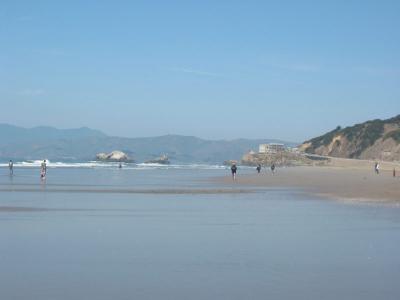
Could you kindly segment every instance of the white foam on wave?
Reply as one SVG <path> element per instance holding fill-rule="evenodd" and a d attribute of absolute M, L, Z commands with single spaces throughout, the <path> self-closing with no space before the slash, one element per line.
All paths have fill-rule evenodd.
<path fill-rule="evenodd" d="M 46 159 L 46 163 L 47 167 L 52 168 L 113 168 L 118 167 L 119 163 L 103 163 L 94 161 L 84 162 L 71 163 L 61 162 L 52 162 Z M 35 168 L 40 167 L 43 161 L 44 160 L 27 160 L 29 161 L 14 162 L 14 167 Z M 0 164 L 1 167 L 7 167 L 9 163 L 4 163 L 6 164 Z"/>
<path fill-rule="evenodd" d="M 44 160 L 27 160 L 29 161 L 18 162 L 14 163 L 14 166 L 22 165 L 25 166 L 41 166 L 41 165 L 43 161 Z M 50 161 L 46 159 L 46 164 L 49 165 L 50 163 Z"/>
<path fill-rule="evenodd" d="M 192 169 L 203 170 L 222 170 L 230 168 L 222 165 L 194 164 L 170 164 L 144 163 L 135 164 L 131 163 L 122 163 L 122 169 L 131 170 L 141 170 L 180 169 L 188 170 Z M 46 159 L 47 167 L 50 168 L 83 168 L 106 169 L 116 169 L 120 166 L 118 162 L 100 162 L 96 161 L 80 162 L 52 162 Z M 40 167 L 43 160 L 30 160 L 28 161 L 14 162 L 14 167 L 19 168 L 19 167 L 28 168 L 36 168 Z M 2 163 L 0 167 L 8 167 L 8 163 Z"/>

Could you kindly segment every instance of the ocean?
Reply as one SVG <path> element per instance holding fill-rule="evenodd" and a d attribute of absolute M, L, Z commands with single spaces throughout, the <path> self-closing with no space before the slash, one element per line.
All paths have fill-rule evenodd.
<path fill-rule="evenodd" d="M 15 175 L 11 178 L 6 167 L 0 168 L 0 287 L 1 299 L 251 299 L 400 299 L 400 208 L 388 205 L 347 203 L 325 199 L 293 189 L 240 186 L 240 176 L 256 172 L 253 168 L 238 168 L 238 183 L 225 184 L 215 178 L 230 176 L 229 169 L 223 166 L 193 165 L 124 165 L 121 170 L 114 164 L 97 165 L 93 162 L 78 164 L 50 164 L 46 180 L 41 182 L 37 162 L 16 163 Z"/>

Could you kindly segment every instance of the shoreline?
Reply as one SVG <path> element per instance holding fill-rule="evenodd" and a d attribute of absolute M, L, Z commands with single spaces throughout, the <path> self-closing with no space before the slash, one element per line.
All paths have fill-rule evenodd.
<path fill-rule="evenodd" d="M 340 159 L 334 158 L 328 165 L 322 166 L 306 166 L 279 168 L 274 176 L 269 169 L 264 168 L 260 174 L 255 173 L 248 175 L 241 175 L 239 170 L 238 175 L 237 184 L 245 187 L 262 187 L 269 188 L 273 187 L 298 189 L 315 195 L 360 203 L 363 202 L 400 203 L 400 165 L 396 163 L 381 162 L 381 173 L 375 175 L 371 161 L 364 161 L 348 159 Z M 225 184 L 232 184 L 231 177 L 223 177 L 215 180 Z M 393 177 L 393 168 L 396 168 L 397 176 Z"/>

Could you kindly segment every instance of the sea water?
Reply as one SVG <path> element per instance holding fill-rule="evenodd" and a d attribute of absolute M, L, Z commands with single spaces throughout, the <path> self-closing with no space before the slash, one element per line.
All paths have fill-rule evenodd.
<path fill-rule="evenodd" d="M 6 168 L 1 170 L 0 185 L 0 299 L 248 299 L 400 299 L 400 209 L 394 206 L 348 204 L 333 200 L 323 199 L 291 189 L 255 189 L 248 193 L 234 193 L 241 183 L 222 184 L 210 179 L 221 176 L 229 176 L 229 170 L 224 168 L 186 167 L 179 168 L 120 169 L 114 168 L 50 168 L 45 182 L 40 180 L 37 168 L 16 168 L 14 177 L 8 176 Z M 197 191 L 179 194 L 149 193 L 119 193 L 121 189 L 188 189 Z M 232 193 L 201 194 L 200 190 L 217 188 L 232 189 Z M 241 174 L 255 171 L 251 169 L 239 169 L 239 180 Z M 22 191 L 27 187 L 36 187 L 30 191 Z M 64 187 L 58 191 L 53 187 Z"/>

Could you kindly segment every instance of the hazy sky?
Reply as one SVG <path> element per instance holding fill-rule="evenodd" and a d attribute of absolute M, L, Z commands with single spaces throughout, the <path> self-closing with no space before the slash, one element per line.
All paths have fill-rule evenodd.
<path fill-rule="evenodd" d="M 400 1 L 165 1 L 36 1 L 0 0 L 0 123 L 9 123 L 27 127 L 47 125 L 63 128 L 87 126 L 100 129 L 109 134 L 135 137 L 168 134 L 194 135 L 207 138 L 263 137 L 300 141 L 332 129 L 338 125 L 347 125 L 373 118 L 387 118 L 400 113 Z"/>

